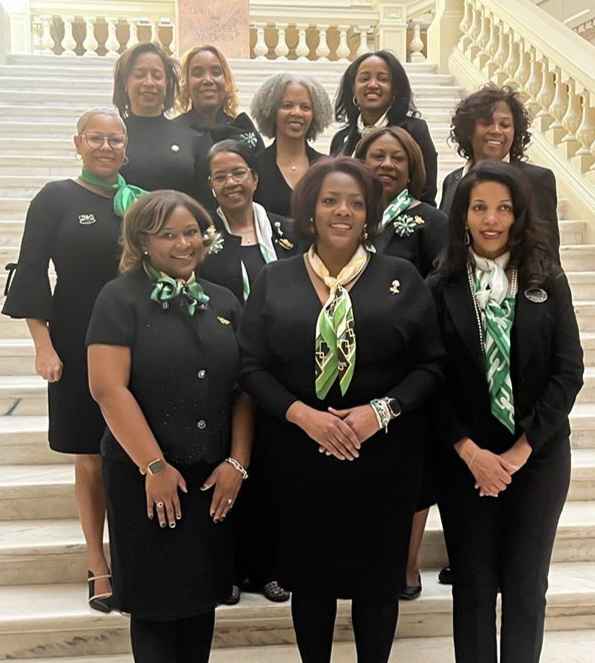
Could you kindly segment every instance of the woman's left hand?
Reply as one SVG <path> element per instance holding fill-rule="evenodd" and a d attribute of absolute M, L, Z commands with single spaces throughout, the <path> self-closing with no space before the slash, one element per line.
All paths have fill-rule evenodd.
<path fill-rule="evenodd" d="M 351 408 L 339 410 L 329 407 L 328 411 L 332 414 L 342 419 L 356 434 L 361 444 L 380 430 L 377 417 L 371 405 L 363 405 Z"/>
<path fill-rule="evenodd" d="M 226 462 L 221 462 L 206 480 L 201 488 L 204 491 L 208 490 L 214 486 L 214 490 L 210 507 L 210 515 L 215 523 L 223 521 L 235 503 L 238 494 L 243 480 L 242 475 L 233 466 Z"/>

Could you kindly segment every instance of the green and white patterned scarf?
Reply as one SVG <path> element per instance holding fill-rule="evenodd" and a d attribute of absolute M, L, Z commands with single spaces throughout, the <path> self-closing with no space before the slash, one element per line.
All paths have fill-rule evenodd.
<path fill-rule="evenodd" d="M 514 408 L 514 398 L 510 372 L 511 332 L 514 320 L 516 293 L 516 287 L 511 287 L 505 271 L 509 258 L 509 252 L 493 260 L 478 256 L 472 251 L 475 262 L 474 278 L 475 296 L 485 334 L 485 356 L 487 377 L 490 395 L 492 415 L 499 421 L 513 434 L 515 429 Z"/>
<path fill-rule="evenodd" d="M 145 271 L 154 284 L 153 288 L 150 295 L 151 300 L 161 305 L 164 310 L 169 309 L 171 302 L 179 298 L 180 304 L 186 311 L 191 318 L 199 308 L 203 308 L 209 303 L 209 297 L 198 282 L 194 273 L 185 281 L 181 279 L 174 278 L 156 269 L 146 260 L 142 263 Z"/>
<path fill-rule="evenodd" d="M 368 254 L 361 245 L 357 250 L 349 262 L 336 277 L 331 276 L 328 270 L 312 246 L 306 255 L 312 269 L 323 281 L 330 291 L 328 299 L 322 308 L 317 321 L 315 345 L 315 388 L 317 397 L 321 400 L 325 398 L 338 377 L 342 396 L 347 392 L 354 374 L 356 355 L 356 342 L 354 320 L 351 298 L 345 286 L 360 275 L 368 263 Z"/>
<path fill-rule="evenodd" d="M 384 211 L 380 226 L 380 230 L 383 231 L 390 223 L 394 221 L 406 210 L 407 210 L 414 200 L 406 187 L 391 201 Z"/>

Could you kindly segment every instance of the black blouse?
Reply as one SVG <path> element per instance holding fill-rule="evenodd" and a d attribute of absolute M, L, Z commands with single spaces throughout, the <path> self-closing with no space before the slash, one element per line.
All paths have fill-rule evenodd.
<path fill-rule="evenodd" d="M 209 463 L 219 462 L 229 453 L 231 433 L 231 412 L 239 369 L 239 351 L 236 335 L 242 310 L 236 298 L 227 289 L 201 279 L 200 283 L 210 298 L 209 303 L 192 317 L 175 302 L 166 310 L 149 298 L 153 284 L 141 268 L 121 276 L 106 285 L 98 296 L 87 334 L 86 345 L 101 344 L 130 347 L 131 367 L 129 387 L 167 459 L 188 465 L 203 460 Z M 102 454 L 112 459 L 127 459 L 126 454 L 107 428 L 102 441 Z"/>
<path fill-rule="evenodd" d="M 291 198 L 293 191 L 277 164 L 277 151 L 276 140 L 257 158 L 257 171 L 259 178 L 258 185 L 254 195 L 254 200 L 264 206 L 266 210 L 285 217 L 290 217 L 291 205 Z M 306 152 L 310 165 L 325 156 L 306 144 Z"/>
<path fill-rule="evenodd" d="M 207 206 L 211 204 L 212 196 L 208 183 L 208 172 L 206 158 L 211 143 L 196 133 L 162 116 L 154 117 L 146 117 L 131 115 L 125 119 L 128 135 L 127 157 L 129 162 L 120 171 L 128 183 L 138 186 L 149 191 L 160 189 L 174 189 L 192 196 L 202 204 Z"/>

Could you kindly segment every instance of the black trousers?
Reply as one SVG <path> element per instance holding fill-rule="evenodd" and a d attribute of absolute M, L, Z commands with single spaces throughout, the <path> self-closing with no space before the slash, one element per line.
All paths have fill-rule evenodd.
<path fill-rule="evenodd" d="M 303 594 L 297 590 L 292 593 L 291 610 L 298 648 L 303 663 L 330 663 L 335 621 L 337 608 L 337 600 L 334 596 Z M 389 658 L 395 634 L 398 618 L 398 598 L 361 597 L 352 599 L 352 620 L 358 663 L 387 663 Z"/>
<path fill-rule="evenodd" d="M 570 478 L 570 449 L 568 440 L 557 440 L 531 457 L 525 466 L 513 476 L 512 483 L 496 498 L 479 496 L 474 487 L 473 477 L 462 460 L 455 458 L 442 477 L 441 511 L 449 556 L 455 573 L 453 589 L 453 620 L 456 663 L 497 663 L 496 600 L 499 587 L 502 595 L 502 618 L 500 642 L 500 663 L 538 663 L 542 647 L 549 566 L 558 522 L 567 494 Z"/>
<path fill-rule="evenodd" d="M 215 610 L 213 609 L 205 614 L 189 618 L 170 621 L 157 621 L 141 620 L 132 616 L 130 624 L 131 641 L 135 663 L 208 663 L 213 635 L 215 616 Z"/>

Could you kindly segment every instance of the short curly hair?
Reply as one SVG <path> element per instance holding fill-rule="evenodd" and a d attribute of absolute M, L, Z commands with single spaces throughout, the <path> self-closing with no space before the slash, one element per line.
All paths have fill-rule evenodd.
<path fill-rule="evenodd" d="M 190 69 L 192 60 L 198 53 L 206 51 L 212 53 L 220 62 L 225 82 L 226 96 L 223 105 L 223 112 L 230 117 L 235 118 L 237 114 L 239 103 L 238 95 L 232 71 L 227 60 L 221 51 L 214 46 L 206 44 L 193 47 L 183 55 L 181 62 L 181 71 L 180 88 L 176 103 L 178 108 L 182 112 L 186 112 L 190 110 L 192 106 L 191 96 L 189 87 Z"/>
<path fill-rule="evenodd" d="M 288 85 L 292 83 L 301 85 L 308 91 L 312 104 L 313 118 L 305 140 L 314 140 L 332 121 L 333 113 L 331 103 L 328 94 L 323 86 L 317 81 L 307 76 L 301 76 L 285 73 L 281 73 L 271 77 L 262 84 L 253 98 L 251 105 L 251 114 L 256 121 L 260 132 L 268 138 L 275 138 L 276 132 L 276 118 L 283 96 Z"/>
<path fill-rule="evenodd" d="M 514 131 L 514 137 L 510 152 L 510 160 L 515 161 L 525 159 L 525 150 L 531 139 L 529 114 L 516 91 L 508 86 L 499 87 L 493 83 L 488 83 L 477 91 L 464 98 L 458 105 L 452 118 L 449 141 L 457 144 L 457 151 L 460 156 L 473 162 L 473 153 L 472 142 L 476 122 L 481 119 L 488 120 L 492 117 L 497 103 L 504 102 L 509 106 L 513 117 Z"/>

